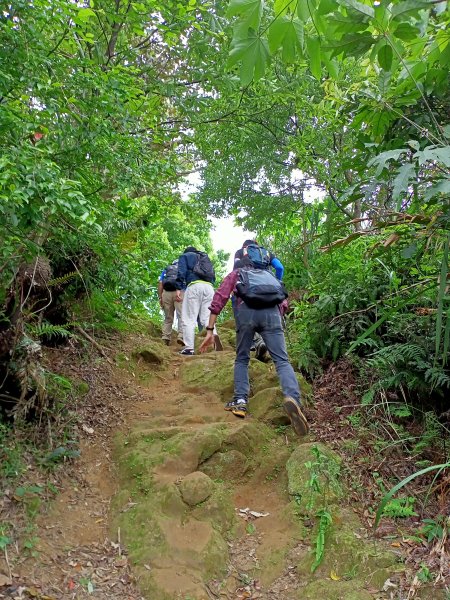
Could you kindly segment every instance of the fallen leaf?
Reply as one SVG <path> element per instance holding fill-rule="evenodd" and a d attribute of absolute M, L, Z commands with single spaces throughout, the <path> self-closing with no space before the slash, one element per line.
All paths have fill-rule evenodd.
<path fill-rule="evenodd" d="M 94 433 L 94 429 L 88 426 L 84 424 L 83 423 L 82 428 L 85 432 L 89 434 L 93 434 Z"/>
<path fill-rule="evenodd" d="M 341 580 L 341 577 L 337 575 L 337 574 L 333 569 L 330 573 L 330 577 L 333 581 L 337 581 Z"/>

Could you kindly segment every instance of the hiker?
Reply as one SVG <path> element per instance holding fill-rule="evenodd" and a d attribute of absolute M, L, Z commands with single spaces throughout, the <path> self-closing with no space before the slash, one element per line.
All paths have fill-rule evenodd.
<path fill-rule="evenodd" d="M 209 312 L 208 308 L 212 300 L 214 293 L 213 284 L 215 280 L 214 268 L 207 254 L 199 251 L 194 246 L 188 246 L 179 258 L 176 285 L 177 290 L 176 297 L 181 299 L 182 291 L 185 287 L 182 310 L 184 348 L 178 353 L 185 356 L 194 355 L 195 328 L 198 319 L 201 326 L 205 327 L 209 317 Z"/>
<path fill-rule="evenodd" d="M 244 261 L 244 265 L 247 261 L 247 249 L 250 245 L 254 245 L 258 246 L 257 240 L 252 240 L 248 239 L 250 240 L 245 240 L 241 248 L 235 252 L 234 259 L 234 268 L 236 268 L 236 265 L 240 264 L 239 261 Z M 282 281 L 283 276 L 284 272 L 284 267 L 280 260 L 275 256 L 271 253 L 269 253 L 269 266 L 273 267 L 275 271 L 275 275 L 278 280 Z"/>
<path fill-rule="evenodd" d="M 182 303 L 182 294 L 180 294 L 180 300 L 177 299 L 176 289 L 176 281 L 178 270 L 178 259 L 176 259 L 161 272 L 158 283 L 158 290 L 159 302 L 165 316 L 162 332 L 162 339 L 166 345 L 170 346 L 175 313 L 177 317 L 177 343 L 183 345 Z"/>
<path fill-rule="evenodd" d="M 238 263 L 236 269 L 227 275 L 215 293 L 209 308 L 210 313 L 206 336 L 200 347 L 200 352 L 204 352 L 214 341 L 213 330 L 218 316 L 226 304 L 232 293 L 235 297 L 234 310 L 236 325 L 236 356 L 234 368 L 234 398 L 225 405 L 225 409 L 242 418 L 246 417 L 249 389 L 248 367 L 250 358 L 250 351 L 255 331 L 261 335 L 275 365 L 284 397 L 284 408 L 297 435 L 302 436 L 307 434 L 310 429 L 301 409 L 299 384 L 288 358 L 282 323 L 280 307 L 285 301 L 287 294 L 283 286 L 267 268 L 270 258 L 269 253 L 263 248 L 253 245 L 248 251 L 246 264 Z"/>
<path fill-rule="evenodd" d="M 249 263 L 247 254 L 249 246 L 260 245 L 254 240 L 249 239 L 244 241 L 241 248 L 235 252 L 234 259 L 234 270 L 239 266 L 243 266 Z M 251 351 L 255 351 L 255 358 L 264 362 L 267 355 L 267 348 L 260 334 L 255 333 L 252 346 L 251 347 Z M 278 258 L 269 252 L 269 263 L 267 268 L 273 267 L 275 271 L 275 277 L 280 281 L 282 281 L 284 270 L 284 266 Z"/>

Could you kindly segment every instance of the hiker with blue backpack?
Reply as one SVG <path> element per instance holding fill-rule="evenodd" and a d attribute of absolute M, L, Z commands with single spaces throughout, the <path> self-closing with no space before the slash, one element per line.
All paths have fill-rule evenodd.
<path fill-rule="evenodd" d="M 175 313 L 177 316 L 177 343 L 183 345 L 182 300 L 182 294 L 180 294 L 180 299 L 177 301 L 176 286 L 176 282 L 178 271 L 178 259 L 176 259 L 161 272 L 158 283 L 158 293 L 160 305 L 164 313 L 165 318 L 162 330 L 162 339 L 165 344 L 169 346 L 171 342 L 174 319 Z"/>
<path fill-rule="evenodd" d="M 243 257 L 231 273 L 226 276 L 214 295 L 209 309 L 210 313 L 206 336 L 200 347 L 200 352 L 205 352 L 208 347 L 215 342 L 213 332 L 217 318 L 232 294 L 234 298 L 234 312 L 236 324 L 236 356 L 234 368 L 234 398 L 225 405 L 225 409 L 242 418 L 246 417 L 248 397 L 250 390 L 248 371 L 250 352 L 255 332 L 260 334 L 275 365 L 284 397 L 284 408 L 297 435 L 302 436 L 308 434 L 309 426 L 301 409 L 299 385 L 294 371 L 288 359 L 280 309 L 287 297 L 287 293 L 282 283 L 270 271 L 270 255 L 266 249 L 255 244 L 249 244 L 246 248 Z"/>
<path fill-rule="evenodd" d="M 234 269 L 249 263 L 248 262 L 247 249 L 249 245 L 254 245 L 258 246 L 257 240 L 246 239 L 241 248 L 235 252 L 234 259 Z M 255 358 L 265 363 L 267 356 L 267 348 L 260 334 L 255 333 L 251 350 L 255 352 Z M 282 281 L 284 273 L 284 267 L 280 260 L 269 251 L 269 265 L 274 270 L 276 278 L 280 281 Z"/>
<path fill-rule="evenodd" d="M 182 309 L 183 333 L 184 348 L 178 353 L 184 356 L 194 355 L 195 330 L 198 320 L 202 327 L 206 326 L 209 316 L 209 306 L 214 295 L 213 284 L 215 280 L 215 274 L 213 266 L 207 254 L 198 250 L 192 246 L 188 246 L 178 260 L 178 267 L 176 283 L 176 297 L 181 300 L 182 290 L 185 290 L 184 295 Z"/>

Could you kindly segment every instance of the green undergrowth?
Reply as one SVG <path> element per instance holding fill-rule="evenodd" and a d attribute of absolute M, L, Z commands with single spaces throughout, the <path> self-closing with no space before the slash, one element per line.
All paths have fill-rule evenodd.
<path fill-rule="evenodd" d="M 75 409 L 76 404 L 88 391 L 87 385 L 83 382 L 47 372 L 45 380 L 48 404 L 40 422 L 27 422 L 18 419 L 12 422 L 4 418 L 0 425 L 0 494 L 10 500 L 9 509 L 5 504 L 0 512 L 0 550 L 7 551 L 11 565 L 24 557 L 37 556 L 39 541 L 39 531 L 36 524 L 37 515 L 55 498 L 59 491 L 59 476 L 66 464 L 79 457 L 79 446 L 75 427 L 77 419 Z"/>

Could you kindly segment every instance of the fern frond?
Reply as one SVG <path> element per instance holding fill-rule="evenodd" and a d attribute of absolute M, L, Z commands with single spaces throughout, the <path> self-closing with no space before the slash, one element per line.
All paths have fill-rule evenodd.
<path fill-rule="evenodd" d="M 56 286 L 64 284 L 68 281 L 76 277 L 79 277 L 80 275 L 78 271 L 74 271 L 69 273 L 68 273 L 58 278 L 52 279 L 48 282 L 47 286 Z"/>
<path fill-rule="evenodd" d="M 28 324 L 27 328 L 30 334 L 39 337 L 47 336 L 47 337 L 51 338 L 59 336 L 62 337 L 70 337 L 71 333 L 65 326 L 53 325 L 49 323 L 43 323 L 39 325 Z"/>
<path fill-rule="evenodd" d="M 436 366 L 428 368 L 425 372 L 425 381 L 431 384 L 432 388 L 444 388 L 442 387 L 450 388 L 450 379 L 449 375 L 440 368 Z"/>

